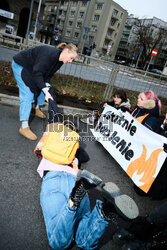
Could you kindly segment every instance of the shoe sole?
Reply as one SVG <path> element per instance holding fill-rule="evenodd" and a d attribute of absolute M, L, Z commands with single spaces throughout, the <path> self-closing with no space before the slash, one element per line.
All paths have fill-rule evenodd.
<path fill-rule="evenodd" d="M 98 185 L 101 183 L 102 183 L 102 179 L 97 176 L 86 170 L 79 170 L 78 175 L 77 173 L 77 178 L 83 178 L 89 181 L 90 184 L 93 184 L 97 186 Z"/>
<path fill-rule="evenodd" d="M 130 197 L 121 193 L 117 185 L 113 183 L 109 182 L 110 183 L 107 183 L 102 187 L 103 197 L 113 204 L 118 213 L 123 217 L 127 219 L 134 219 L 139 215 L 139 211 L 137 206 L 133 199 Z"/>

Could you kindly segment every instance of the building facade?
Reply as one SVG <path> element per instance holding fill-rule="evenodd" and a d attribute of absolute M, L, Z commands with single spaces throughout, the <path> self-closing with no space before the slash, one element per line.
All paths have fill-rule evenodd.
<path fill-rule="evenodd" d="M 46 1 L 45 4 L 46 4 L 42 22 L 41 36 L 50 35 L 51 40 L 54 45 L 55 40 L 68 43 L 71 42 L 77 45 L 79 49 L 80 53 L 82 53 L 99 57 L 100 56 L 107 56 L 110 60 L 114 60 L 117 49 L 128 13 L 118 4 L 111 0 L 90 0 L 70 1 L 66 0 L 62 1 L 57 0 L 51 1 L 52 0 Z M 40 39 L 43 40 L 44 38 Z"/>
<path fill-rule="evenodd" d="M 33 2 L 32 15 L 30 25 L 30 32 L 32 32 L 33 33 L 36 20 L 38 7 L 39 3 L 39 0 L 34 1 L 30 0 L 16 0 L 18 1 L 12 0 L 2 0 L 4 1 L 0 1 L 0 11 L 1 9 L 0 16 L 0 31 L 3 32 L 10 33 L 10 32 L 14 35 L 16 35 L 25 38 L 27 30 L 28 23 L 31 3 Z M 44 0 L 42 2 L 40 11 L 41 15 L 43 15 L 44 5 Z"/>

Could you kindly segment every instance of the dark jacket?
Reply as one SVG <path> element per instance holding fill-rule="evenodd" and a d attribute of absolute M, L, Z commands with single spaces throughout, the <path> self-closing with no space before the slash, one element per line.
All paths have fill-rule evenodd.
<path fill-rule="evenodd" d="M 46 46 L 37 46 L 37 47 L 25 50 L 15 55 L 13 58 L 15 62 L 23 67 L 23 69 L 21 75 L 24 82 L 31 90 L 34 93 L 38 92 L 39 93 L 42 89 L 46 87 L 46 83 L 50 83 L 50 80 L 54 73 L 59 70 L 59 69 L 63 64 L 64 63 L 59 61 L 59 57 L 61 52 L 61 50 L 55 48 L 50 46 L 44 45 Z"/>
<path fill-rule="evenodd" d="M 156 130 L 158 124 L 159 112 L 158 106 L 156 104 L 155 108 L 151 109 L 142 108 L 138 106 L 136 106 L 131 109 L 131 113 L 134 118 L 137 118 L 145 115 L 148 114 L 148 115 L 142 122 L 142 124 L 151 130 L 154 131 Z"/>

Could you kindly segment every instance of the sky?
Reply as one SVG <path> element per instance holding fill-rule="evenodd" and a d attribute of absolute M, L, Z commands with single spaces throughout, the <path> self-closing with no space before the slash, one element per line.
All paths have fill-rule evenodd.
<path fill-rule="evenodd" d="M 162 20 L 167 22 L 167 0 L 114 0 L 114 2 L 118 3 L 120 6 L 127 10 L 129 14 L 134 14 L 135 17 L 144 18 L 151 18 L 154 16 Z"/>

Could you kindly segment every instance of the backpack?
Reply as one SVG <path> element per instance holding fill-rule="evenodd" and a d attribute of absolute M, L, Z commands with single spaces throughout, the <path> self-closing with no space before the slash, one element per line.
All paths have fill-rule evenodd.
<path fill-rule="evenodd" d="M 56 123 L 52 130 L 48 132 L 46 136 L 42 147 L 42 151 L 41 152 L 43 157 L 55 163 L 60 164 L 70 164 L 73 160 L 75 157 L 76 152 L 79 147 L 79 134 L 75 131 L 74 131 L 62 123 Z"/>

